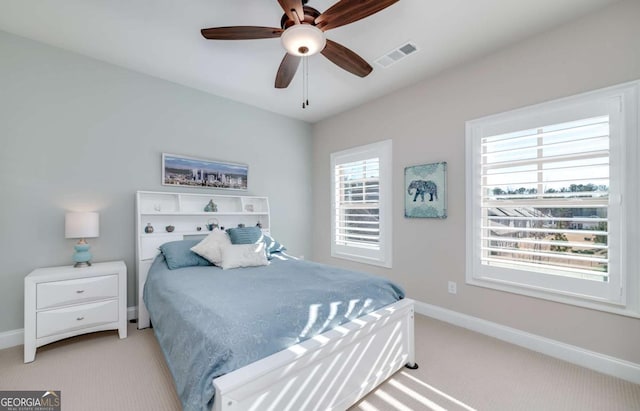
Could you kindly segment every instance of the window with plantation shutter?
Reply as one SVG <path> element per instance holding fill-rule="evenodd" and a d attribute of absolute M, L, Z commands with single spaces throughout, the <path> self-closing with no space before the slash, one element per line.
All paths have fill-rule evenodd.
<path fill-rule="evenodd" d="M 336 244 L 366 249 L 376 250 L 380 249 L 379 190 L 380 185 L 379 178 L 379 158 L 372 158 L 364 160 L 341 164 L 335 166 L 336 194 Z"/>
<path fill-rule="evenodd" d="M 629 262 L 635 258 L 630 251 L 630 242 L 637 233 L 637 187 L 631 175 L 637 175 L 637 127 L 637 84 L 621 86 L 467 122 L 467 212 L 469 224 L 467 232 L 467 279 L 468 283 L 589 306 L 607 303 L 607 310 L 638 310 L 637 286 L 632 289 L 628 284 L 638 284 L 637 275 L 629 277 Z"/>
<path fill-rule="evenodd" d="M 331 154 L 332 186 L 332 256 L 388 267 L 391 267 L 391 231 L 390 227 L 391 207 L 390 195 L 391 177 L 391 140 L 380 142 Z"/>
<path fill-rule="evenodd" d="M 609 116 L 600 116 L 576 121 L 482 138 L 481 145 L 481 202 L 483 221 L 481 227 L 481 259 L 483 264 L 545 271 L 563 276 L 589 278 L 599 281 L 608 281 L 609 262 L 608 248 L 609 174 L 610 159 Z"/>

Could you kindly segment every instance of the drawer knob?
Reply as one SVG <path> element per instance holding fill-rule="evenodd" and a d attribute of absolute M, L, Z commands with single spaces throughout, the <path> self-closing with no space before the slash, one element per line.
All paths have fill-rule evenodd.
<path fill-rule="evenodd" d="M 85 290 L 77 290 L 76 293 L 80 294 L 84 293 Z"/>
<path fill-rule="evenodd" d="M 81 321 L 84 320 L 85 317 L 83 316 L 81 317 L 77 317 L 77 321 Z"/>

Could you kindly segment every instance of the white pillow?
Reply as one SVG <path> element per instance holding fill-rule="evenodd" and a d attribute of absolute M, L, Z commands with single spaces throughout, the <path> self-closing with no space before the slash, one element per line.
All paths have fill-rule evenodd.
<path fill-rule="evenodd" d="M 206 237 L 200 242 L 191 248 L 192 251 L 214 264 L 219 265 L 222 261 L 222 249 L 231 244 L 228 234 L 226 232 L 216 228 Z"/>
<path fill-rule="evenodd" d="M 270 264 L 269 263 L 266 256 L 264 241 L 256 244 L 248 244 L 228 245 L 222 249 L 222 262 L 221 266 L 224 270 L 229 269 L 243 267 L 262 266 Z"/>

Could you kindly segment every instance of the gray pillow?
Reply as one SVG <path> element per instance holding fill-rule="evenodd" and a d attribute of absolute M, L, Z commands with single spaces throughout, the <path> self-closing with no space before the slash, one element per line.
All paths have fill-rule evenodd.
<path fill-rule="evenodd" d="M 207 260 L 198 255 L 190 249 L 200 242 L 200 240 L 180 240 L 178 241 L 174 241 L 162 244 L 159 248 L 165 258 L 168 268 L 172 270 L 178 268 L 194 266 L 211 266 L 212 264 Z"/>

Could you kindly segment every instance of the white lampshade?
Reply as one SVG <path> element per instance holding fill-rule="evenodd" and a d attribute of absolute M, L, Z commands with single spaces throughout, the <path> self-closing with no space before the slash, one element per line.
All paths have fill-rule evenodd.
<path fill-rule="evenodd" d="M 322 51 L 326 44 L 326 38 L 324 32 L 314 26 L 307 24 L 298 24 L 290 27 L 283 32 L 281 36 L 281 40 L 283 45 L 289 54 L 300 56 L 310 56 L 318 53 Z"/>
<path fill-rule="evenodd" d="M 99 213 L 95 212 L 67 212 L 65 216 L 65 238 L 93 238 L 99 236 Z"/>

